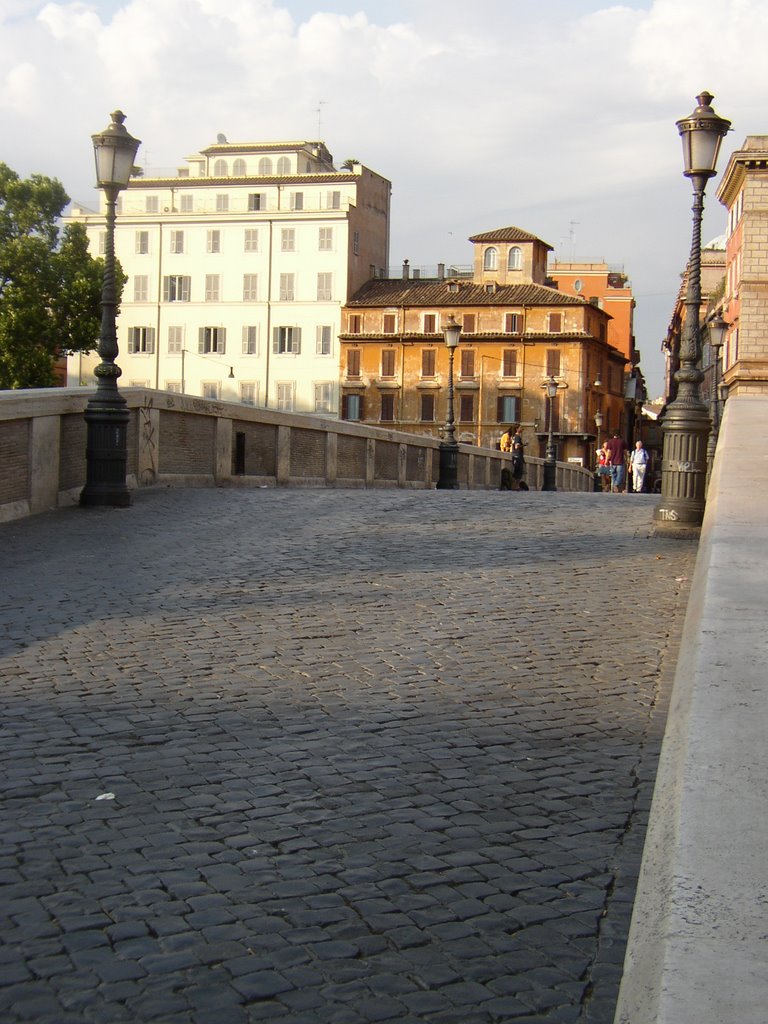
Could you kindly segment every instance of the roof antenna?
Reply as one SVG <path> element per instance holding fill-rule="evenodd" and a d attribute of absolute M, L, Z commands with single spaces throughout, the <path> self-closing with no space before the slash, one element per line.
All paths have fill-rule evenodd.
<path fill-rule="evenodd" d="M 318 141 L 322 140 L 321 139 L 322 133 L 322 107 L 327 104 L 327 101 L 319 100 L 318 105 L 315 112 L 317 113 L 318 119 Z"/>

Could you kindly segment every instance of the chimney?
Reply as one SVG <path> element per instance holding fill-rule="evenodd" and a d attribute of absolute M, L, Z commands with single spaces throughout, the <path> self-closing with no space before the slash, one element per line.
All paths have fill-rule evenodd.
<path fill-rule="evenodd" d="M 406 258 L 403 262 L 402 277 L 403 280 L 408 280 L 410 275 L 409 262 Z"/>
<path fill-rule="evenodd" d="M 437 268 L 437 275 L 439 280 L 444 280 L 445 276 L 445 263 L 438 263 Z"/>

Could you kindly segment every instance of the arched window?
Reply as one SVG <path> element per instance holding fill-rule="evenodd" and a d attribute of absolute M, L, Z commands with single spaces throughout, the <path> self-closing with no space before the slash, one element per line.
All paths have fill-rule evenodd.
<path fill-rule="evenodd" d="M 515 246 L 510 248 L 508 255 L 508 270 L 520 270 L 522 267 L 522 252 L 520 248 Z"/>
<path fill-rule="evenodd" d="M 484 257 L 483 269 L 487 271 L 495 271 L 497 268 L 497 249 L 493 247 L 490 247 L 485 250 Z"/>
<path fill-rule="evenodd" d="M 259 162 L 258 169 L 259 175 L 271 175 L 273 169 L 272 160 L 268 157 L 262 157 Z"/>
<path fill-rule="evenodd" d="M 217 159 L 214 163 L 214 176 L 226 176 L 228 173 L 228 166 L 226 160 L 221 159 Z"/>
<path fill-rule="evenodd" d="M 277 173 L 281 175 L 289 174 L 291 170 L 291 166 L 290 159 L 284 156 L 278 159 L 277 166 Z"/>
<path fill-rule="evenodd" d="M 245 176 L 247 171 L 246 162 L 243 158 L 239 158 L 234 161 L 233 166 L 233 175 L 238 176 Z"/>

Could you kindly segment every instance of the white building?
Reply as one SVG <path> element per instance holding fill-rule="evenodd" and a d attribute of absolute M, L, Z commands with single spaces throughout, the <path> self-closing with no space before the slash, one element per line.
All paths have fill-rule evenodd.
<path fill-rule="evenodd" d="M 339 311 L 349 295 L 388 266 L 391 182 L 352 160 L 339 172 L 323 142 L 229 143 L 221 135 L 218 142 L 188 159 L 173 177 L 135 176 L 119 200 L 115 245 L 116 255 L 127 277 L 118 318 L 119 365 L 123 372 L 120 384 L 144 386 L 289 411 L 339 414 Z M 73 205 L 67 219 L 85 223 L 93 252 L 104 253 L 104 214 Z M 91 384 L 98 357 L 94 354 L 69 357 L 68 385 Z"/>

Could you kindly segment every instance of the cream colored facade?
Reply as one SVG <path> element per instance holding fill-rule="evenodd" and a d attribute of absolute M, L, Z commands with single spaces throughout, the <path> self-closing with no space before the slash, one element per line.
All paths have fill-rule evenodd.
<path fill-rule="evenodd" d="M 391 182 L 355 161 L 338 171 L 323 142 L 232 144 L 221 140 L 187 159 L 174 177 L 134 177 L 119 201 L 115 243 L 116 255 L 127 277 L 118 320 L 119 365 L 123 372 L 121 383 L 282 410 L 337 415 L 339 406 L 339 352 L 340 310 L 349 295 L 388 265 Z M 93 252 L 103 252 L 104 214 L 74 206 L 67 218 L 85 223 Z M 68 384 L 92 383 L 97 355 L 69 357 Z"/>

